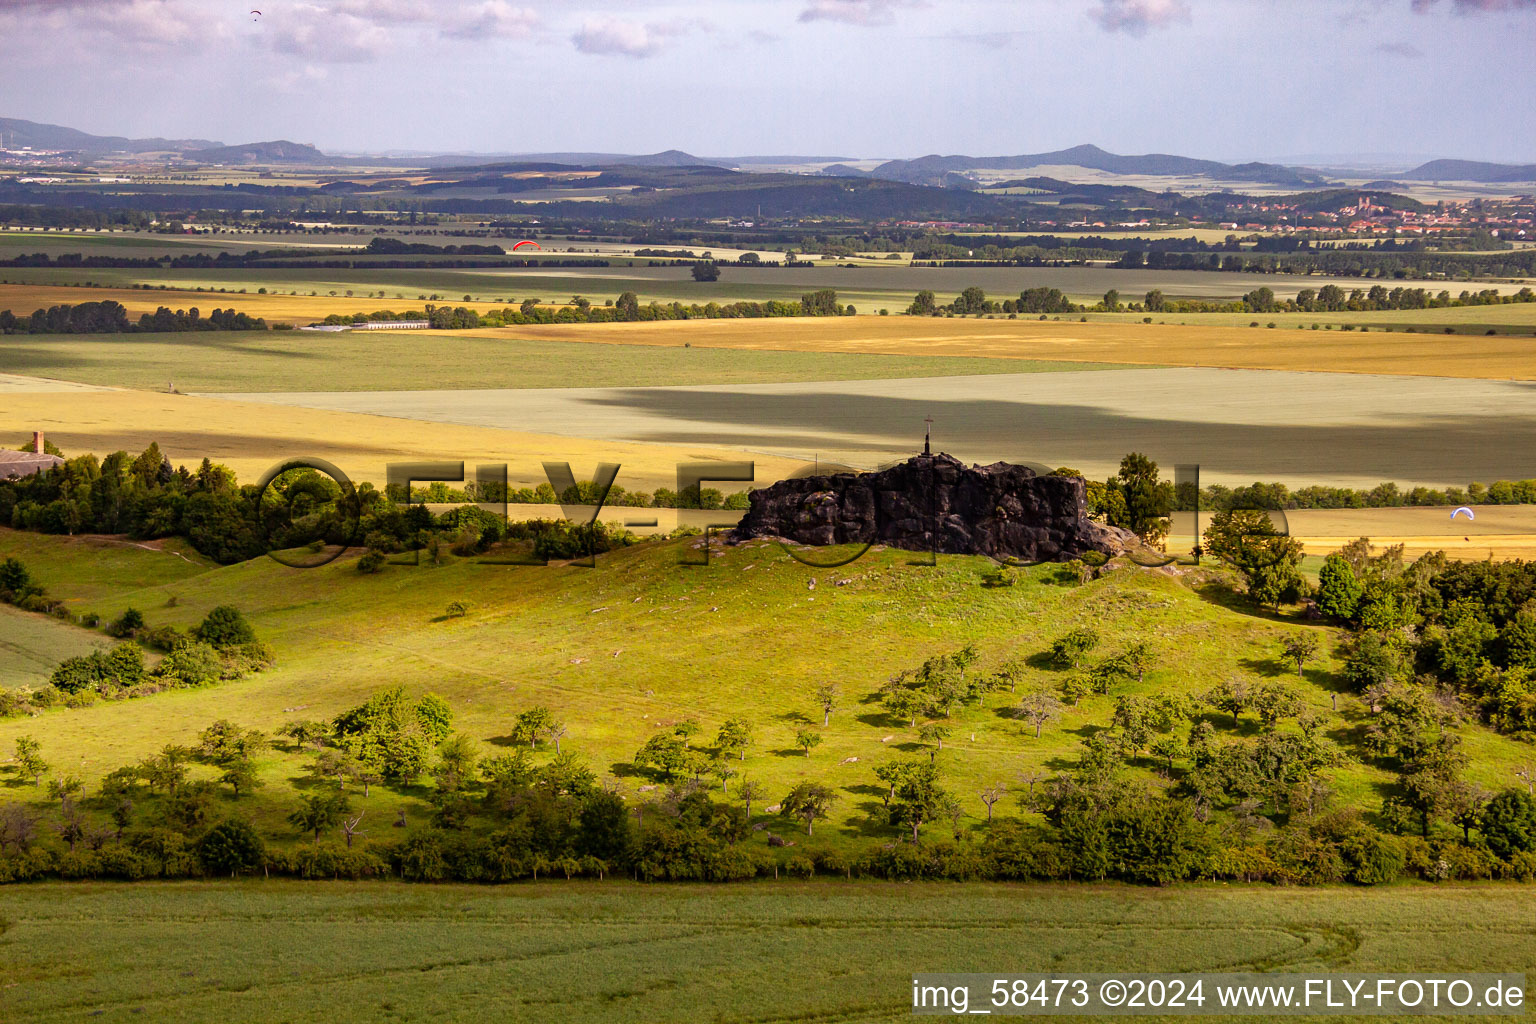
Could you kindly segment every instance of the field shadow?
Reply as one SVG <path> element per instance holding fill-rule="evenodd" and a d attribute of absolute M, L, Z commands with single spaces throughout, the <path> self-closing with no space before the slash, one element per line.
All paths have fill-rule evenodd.
<path fill-rule="evenodd" d="M 860 814 L 845 821 L 839 830 L 844 835 L 863 837 L 870 837 L 890 834 L 892 829 L 887 811 L 884 805 L 877 801 L 868 800 L 857 802 L 856 807 Z"/>
<path fill-rule="evenodd" d="M 1196 594 L 1205 602 L 1235 613 L 1276 623 L 1295 624 L 1304 621 L 1299 615 L 1287 612 L 1277 612 L 1270 608 L 1258 604 L 1246 595 L 1242 594 L 1225 584 L 1213 582 L 1207 582 L 1193 588 Z"/>
<path fill-rule="evenodd" d="M 1245 657 L 1238 660 L 1239 665 L 1256 674 L 1271 678 L 1278 677 L 1289 673 L 1290 669 L 1289 665 L 1277 658 Z"/>

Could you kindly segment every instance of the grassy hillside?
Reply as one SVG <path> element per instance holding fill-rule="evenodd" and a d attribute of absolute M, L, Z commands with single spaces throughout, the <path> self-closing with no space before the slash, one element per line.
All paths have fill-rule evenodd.
<path fill-rule="evenodd" d="M 912 971 L 1167 972 L 1267 970 L 1337 972 L 1536 971 L 1528 893 L 1505 885 L 1394 888 L 1389 891 L 1204 887 L 1167 892 L 1114 886 L 1037 886 L 865 883 L 853 886 L 783 881 L 731 886 L 638 886 L 624 882 L 529 884 L 513 887 L 417 886 L 253 880 L 239 883 L 43 884 L 10 888 L 0 919 L 0 955 L 7 965 L 3 1004 L 11 1024 L 89 1021 L 324 1021 L 623 1022 L 896 1022 L 909 1020 Z"/>
<path fill-rule="evenodd" d="M 358 574 L 350 557 L 307 572 L 284 568 L 269 560 L 104 587 L 93 549 L 64 539 L 0 531 L 0 554 L 21 557 L 51 593 L 110 618 L 132 605 L 153 625 L 193 626 L 215 604 L 242 608 L 278 655 L 277 669 L 237 682 L 0 722 L 0 752 L 8 754 L 17 735 L 34 735 L 53 764 L 89 781 L 173 743 L 189 744 L 215 718 L 272 731 L 289 721 L 330 717 L 387 685 L 443 695 L 483 754 L 505 753 L 516 714 L 546 704 L 570 726 L 562 748 L 576 752 L 601 775 L 615 775 L 631 798 L 653 783 L 629 763 L 646 738 L 692 716 L 706 743 L 727 717 L 743 716 L 757 727 L 742 774 L 763 784 L 772 803 L 803 779 L 831 785 L 840 797 L 817 841 L 840 845 L 889 832 L 871 769 L 897 756 L 922 755 L 916 730 L 888 716 L 871 697 L 891 674 L 975 641 L 983 672 L 1010 656 L 1034 657 L 1066 629 L 1091 625 L 1105 637 L 1097 656 L 1146 640 L 1157 654 L 1144 682 L 1114 692 L 1203 692 L 1225 679 L 1287 676 L 1277 652 L 1279 638 L 1298 629 L 1315 630 L 1329 650 L 1332 630 L 1260 616 L 1204 575 L 1124 568 L 1081 587 L 1056 566 L 1036 567 L 1011 589 L 979 586 L 986 559 L 944 556 L 932 567 L 914 565 L 911 553 L 879 550 L 842 569 L 807 569 L 773 543 L 754 543 L 716 554 L 707 568 L 678 565 L 678 556 L 701 554 L 688 542 L 656 543 L 602 556 L 597 567 L 492 567 L 461 559 L 437 568 L 391 565 L 377 577 Z M 1113 698 L 1093 695 L 1046 727 L 1041 738 L 1008 711 L 1026 691 L 1059 685 L 1065 674 L 1035 661 L 1015 694 L 1002 691 L 956 713 L 938 762 L 974 826 L 986 817 L 980 790 L 998 781 L 1020 792 L 1019 772 L 1054 773 L 1074 761 L 1082 738 L 1109 718 Z M 265 787 L 239 802 L 271 836 L 297 838 L 284 820 L 306 759 L 278 749 L 259 764 Z M 1469 724 L 1463 728 L 1473 781 L 1492 789 L 1509 785 L 1531 748 Z M 1297 682 L 1306 705 L 1331 715 L 1323 731 L 1353 752 L 1364 709 L 1347 696 L 1331 711 L 1336 684 L 1326 657 Z M 1331 783 L 1344 801 L 1374 812 L 1388 773 L 1354 760 L 1334 770 Z M 379 824 L 403 809 L 417 822 L 426 815 L 425 788 L 391 791 L 378 786 L 362 805 Z M 839 685 L 839 705 L 824 730 L 812 691 L 825 682 Z M 163 573 L 169 556 L 126 548 L 121 556 Z M 1223 738 L 1258 732 L 1250 713 L 1235 732 L 1229 716 L 1211 718 Z M 824 741 L 807 757 L 794 744 L 802 727 L 820 732 Z M 1147 760 L 1136 768 L 1153 785 L 1168 785 Z M 468 601 L 469 615 L 446 619 L 449 602 Z M 10 796 L 41 797 L 12 779 Z"/>

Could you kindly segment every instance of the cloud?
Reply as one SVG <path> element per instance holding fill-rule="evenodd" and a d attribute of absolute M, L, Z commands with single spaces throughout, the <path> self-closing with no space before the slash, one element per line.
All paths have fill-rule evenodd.
<path fill-rule="evenodd" d="M 515 7 L 506 0 L 487 0 L 481 3 L 471 6 L 463 19 L 455 25 L 442 27 L 442 34 L 451 38 L 467 39 L 484 38 L 527 38 L 539 25 L 541 19 L 536 11 L 525 7 Z"/>
<path fill-rule="evenodd" d="M 1386 54 L 1415 59 L 1423 56 L 1423 52 L 1408 42 L 1391 42 L 1378 44 L 1375 48 L 1377 52 Z"/>
<path fill-rule="evenodd" d="M 1493 13 L 1511 11 L 1536 11 L 1536 0 L 1451 0 L 1452 7 L 1459 14 Z M 1437 7 L 1441 0 L 1412 0 L 1412 9 L 1417 13 L 1425 13 Z"/>
<path fill-rule="evenodd" d="M 580 27 L 570 38 L 578 51 L 593 55 L 620 56 L 642 59 L 656 55 L 675 38 L 694 29 L 709 29 L 707 23 L 694 19 L 683 19 L 671 22 L 651 22 L 645 23 L 610 17 L 585 18 Z"/>
<path fill-rule="evenodd" d="M 342 63 L 359 63 L 374 60 L 389 50 L 393 36 L 383 25 L 361 13 L 354 13 L 348 8 L 362 6 L 354 4 L 323 6 L 311 3 L 299 3 L 263 18 L 261 23 L 266 45 L 276 52 L 321 62 Z"/>
<path fill-rule="evenodd" d="M 225 21 L 204 5 L 178 0 L 120 0 L 114 3 L 104 3 L 94 0 L 0 0 L 0 17 L 12 16 L 17 25 L 54 32 L 83 31 L 109 35 L 114 42 L 134 44 L 151 48 L 171 48 L 218 41 L 228 36 Z"/>
<path fill-rule="evenodd" d="M 897 8 L 922 6 L 914 0 L 809 0 L 808 6 L 800 13 L 798 20 L 802 22 L 811 22 L 824 20 L 868 27 L 887 25 L 894 22 Z"/>
<path fill-rule="evenodd" d="M 1139 37 L 1144 35 L 1149 29 L 1164 28 L 1178 22 L 1190 21 L 1190 11 L 1184 0 L 1098 0 L 1098 6 L 1088 13 L 1105 32 L 1120 32 Z"/>

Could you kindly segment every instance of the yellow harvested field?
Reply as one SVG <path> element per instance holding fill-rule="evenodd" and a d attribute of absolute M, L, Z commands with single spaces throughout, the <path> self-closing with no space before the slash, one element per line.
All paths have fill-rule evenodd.
<path fill-rule="evenodd" d="M 622 466 L 618 482 L 630 490 L 676 487 L 676 463 L 755 460 L 758 481 L 778 479 L 801 467 L 799 462 L 706 445 L 672 445 L 593 440 L 484 427 L 434 423 L 390 417 L 239 402 L 213 398 L 119 390 L 4 391 L 0 406 L 0 437 L 17 444 L 39 428 L 69 456 L 91 452 L 100 457 L 117 450 L 137 452 L 156 441 L 174 464 L 194 468 L 204 456 L 231 467 L 242 482 L 253 483 L 272 465 L 289 457 L 318 457 L 334 464 L 354 480 L 384 485 L 386 463 L 397 461 L 465 461 L 468 474 L 480 463 L 507 463 L 509 481 L 518 487 L 544 483 L 543 461 L 569 462 L 577 479 L 590 479 L 598 462 L 616 462 Z"/>
<path fill-rule="evenodd" d="M 1368 535 L 1378 547 L 1401 543 L 1410 559 L 1427 551 L 1444 550 L 1449 557 L 1468 560 L 1536 558 L 1536 506 L 1524 505 L 1495 506 L 1481 505 L 1472 510 L 1474 518 L 1469 521 L 1464 514 L 1452 518 L 1450 507 L 1330 510 L 1297 510 L 1286 513 L 1291 534 L 1302 540 L 1308 554 L 1326 554 L 1359 537 Z"/>
<path fill-rule="evenodd" d="M 0 309 L 10 309 L 18 315 L 30 314 L 33 310 L 56 305 L 115 300 L 123 305 L 135 320 L 141 313 L 152 313 L 160 306 L 184 309 L 195 306 L 205 315 L 214 308 L 231 308 L 270 321 L 291 321 L 300 324 L 322 319 L 331 314 L 347 315 L 384 309 L 402 310 L 422 308 L 424 302 L 413 297 L 404 299 L 357 296 L 312 296 L 226 292 L 62 286 L 54 285 L 0 284 Z M 455 297 L 438 303 L 474 308 L 481 313 L 502 306 L 487 302 L 464 302 Z"/>
<path fill-rule="evenodd" d="M 1076 361 L 1504 379 L 1536 379 L 1536 344 L 1528 337 L 1458 335 L 1452 338 L 1427 334 L 1289 331 L 1200 326 L 859 316 L 839 318 L 794 318 L 763 320 L 705 320 L 641 323 L 525 326 L 482 332 L 507 337 L 579 342 L 882 354 Z"/>

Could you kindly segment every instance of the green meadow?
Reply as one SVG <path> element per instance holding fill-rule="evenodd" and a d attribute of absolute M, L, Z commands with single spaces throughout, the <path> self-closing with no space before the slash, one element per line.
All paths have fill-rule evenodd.
<path fill-rule="evenodd" d="M 1370 891 L 1205 886 L 1166 891 L 1110 886 L 1022 886 L 764 881 L 727 886 L 641 886 L 622 881 L 530 884 L 495 887 L 266 881 L 230 883 L 40 884 L 8 888 L 0 905 L 0 1013 L 9 1024 L 239 1021 L 243 1024 L 453 1021 L 507 1023 L 557 1020 L 574 1024 L 710 1021 L 719 1024 L 869 1024 L 909 1020 L 912 972 L 1205 972 L 1212 971 L 1363 972 L 1536 971 L 1536 929 L 1527 892 L 1511 886 L 1404 886 Z"/>
<path fill-rule="evenodd" d="M 376 576 L 359 574 L 352 555 L 313 570 L 289 569 L 265 558 L 195 573 L 171 553 L 124 548 L 116 556 L 145 566 L 141 577 L 99 575 L 94 544 L 0 530 L 0 556 L 18 556 L 71 611 L 113 618 L 132 606 L 155 626 L 193 627 L 216 604 L 240 607 L 276 654 L 277 668 L 238 681 L 0 721 L 0 753 L 25 734 L 41 741 L 44 758 L 88 783 L 173 744 L 195 745 L 198 733 L 218 718 L 271 732 L 296 719 L 328 719 L 389 685 L 443 695 L 482 755 L 507 751 L 516 714 L 546 705 L 570 727 L 561 745 L 636 799 L 657 785 L 630 762 L 648 738 L 691 718 L 700 722 L 702 744 L 730 717 L 746 718 L 756 730 L 739 775 L 765 787 L 753 819 L 786 834 L 804 826 L 764 811 L 802 780 L 828 785 L 837 798 L 812 847 L 854 849 L 898 834 L 886 821 L 873 769 L 894 758 L 933 755 L 966 814 L 954 827 L 962 833 L 985 827 L 984 788 L 1002 782 L 1012 793 L 997 812 L 1030 816 L 1014 798 L 1076 760 L 1084 738 L 1107 723 L 1119 693 L 1203 693 L 1227 679 L 1291 679 L 1306 706 L 1327 716 L 1322 731 L 1352 755 L 1325 775 L 1339 802 L 1375 814 L 1393 777 L 1358 745 L 1367 712 L 1333 676 L 1333 629 L 1258 613 L 1206 573 L 1121 568 L 1083 586 L 1062 566 L 1036 566 L 1013 587 L 982 587 L 986 559 L 943 555 L 927 567 L 908 551 L 876 550 L 842 568 L 807 568 L 776 542 L 756 542 L 713 552 L 708 565 L 678 564 L 704 555 L 694 542 L 652 542 L 598 557 L 597 566 L 498 567 L 453 557 L 441 567 L 391 564 Z M 893 674 L 969 643 L 981 653 L 975 671 L 989 671 L 1008 658 L 1025 658 L 1025 675 L 1014 692 L 1001 690 L 955 712 L 940 751 L 881 708 L 875 691 Z M 1146 677 L 1070 707 L 1040 735 L 1012 713 L 1025 693 L 1058 686 L 1067 674 L 1039 658 L 1054 638 L 1082 625 L 1103 635 L 1094 658 L 1145 640 L 1156 653 Z M 263 787 L 236 800 L 224 794 L 222 811 L 250 817 L 279 844 L 301 841 L 286 819 L 299 793 L 312 785 L 304 754 L 279 745 L 257 762 Z M 1471 760 L 1468 779 L 1493 791 L 1512 785 L 1531 748 L 1475 724 L 1457 726 Z M 373 821 L 426 820 L 429 785 L 375 788 L 359 804 Z M 1280 639 L 1303 629 L 1322 640 L 1322 655 L 1299 680 L 1279 656 Z M 1230 715 L 1207 715 L 1222 737 L 1257 735 L 1259 723 L 1250 712 L 1234 727 Z M 1132 770 L 1154 789 L 1173 785 L 1159 763 L 1139 757 Z M 838 687 L 837 703 L 825 727 L 813 692 L 827 682 Z M 8 797 L 42 802 L 45 794 L 13 776 L 2 784 Z M 822 740 L 808 755 L 797 746 L 797 733 L 810 729 Z M 469 606 L 461 618 L 445 614 L 455 600 Z M 194 767 L 194 777 L 215 777 L 212 767 Z"/>

